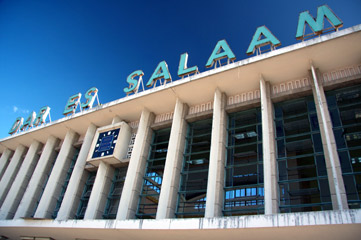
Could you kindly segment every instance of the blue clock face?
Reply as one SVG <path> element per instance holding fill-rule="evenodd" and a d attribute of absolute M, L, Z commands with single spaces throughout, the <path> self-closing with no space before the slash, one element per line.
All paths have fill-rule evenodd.
<path fill-rule="evenodd" d="M 112 155 L 116 144 L 120 129 L 119 128 L 117 129 L 111 130 L 100 133 L 98 139 L 96 143 L 92 157 L 93 159 L 95 158 L 107 156 Z"/>

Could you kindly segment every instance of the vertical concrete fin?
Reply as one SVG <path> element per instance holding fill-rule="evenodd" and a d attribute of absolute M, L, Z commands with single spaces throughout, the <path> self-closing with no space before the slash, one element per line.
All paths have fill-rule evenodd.
<path fill-rule="evenodd" d="M 7 148 L 6 148 L 2 154 L 0 160 L 0 181 L 2 177 L 5 172 L 8 165 L 11 157 L 13 153 L 13 151 Z"/>
<path fill-rule="evenodd" d="M 104 213 L 105 204 L 106 202 L 107 196 L 109 192 L 114 171 L 114 168 L 105 162 L 101 161 L 99 165 L 94 183 L 86 211 L 84 216 L 84 220 L 91 219 L 98 219 L 102 218 L 102 214 Z"/>
<path fill-rule="evenodd" d="M 12 185 L 20 167 L 23 161 L 23 157 L 27 149 L 26 147 L 20 144 L 21 145 L 18 145 L 12 158 L 0 182 L 0 206 L 1 206 L 6 197 L 7 194 Z"/>
<path fill-rule="evenodd" d="M 325 95 L 322 83 L 317 76 L 316 70 L 311 61 L 311 73 L 313 80 L 312 88 L 318 119 L 325 157 L 328 178 L 330 189 L 332 204 L 334 210 L 343 210 L 348 209 L 347 197 L 343 180 L 341 167 L 340 162 L 337 151 L 337 147 L 332 127 L 332 124 Z"/>
<path fill-rule="evenodd" d="M 212 128 L 211 141 L 209 162 L 209 166 L 207 188 L 206 202 L 205 217 L 207 218 L 218 217 L 222 216 L 224 180 L 225 155 L 226 141 L 226 118 L 227 116 L 225 111 L 226 101 L 226 96 L 217 88 L 214 95 Z"/>
<path fill-rule="evenodd" d="M 175 211 L 180 178 L 180 174 L 182 163 L 186 132 L 187 125 L 185 119 L 188 110 L 188 106 L 179 99 L 177 99 L 175 107 L 174 112 L 171 131 L 169 140 L 168 149 L 164 170 L 163 178 L 157 211 L 156 217 L 157 219 L 174 218 Z"/>
<path fill-rule="evenodd" d="M 65 137 L 57 158 L 54 165 L 43 193 L 36 211 L 34 217 L 39 218 L 51 218 L 59 196 L 68 170 L 75 151 L 73 144 L 78 140 L 79 136 L 77 133 L 70 129 L 69 129 Z"/>
<path fill-rule="evenodd" d="M 74 167 L 73 172 L 69 181 L 68 187 L 65 193 L 64 198 L 58 213 L 57 220 L 66 220 L 75 216 L 76 204 L 79 200 L 83 185 L 81 184 L 85 170 L 84 170 L 86 163 L 87 157 L 97 128 L 94 124 L 90 124 L 85 135 L 76 163 Z"/>
<path fill-rule="evenodd" d="M 13 217 L 18 206 L 24 194 L 26 188 L 32 175 L 37 162 L 39 158 L 38 152 L 41 150 L 42 145 L 39 141 L 34 140 L 30 146 L 28 151 L 20 168 L 14 182 L 11 187 L 8 193 L 0 210 L 0 219 L 9 219 Z"/>
<path fill-rule="evenodd" d="M 270 83 L 264 80 L 262 76 L 260 76 L 260 84 L 261 104 L 262 126 L 263 157 L 264 179 L 264 202 L 265 214 L 274 214 L 278 212 L 279 207 L 278 180 L 277 165 L 275 149 L 275 134 L 273 118 L 273 105 L 271 99 Z"/>
<path fill-rule="evenodd" d="M 36 202 L 40 195 L 42 190 L 42 186 L 44 182 L 46 174 L 50 171 L 52 158 L 54 157 L 55 153 L 55 149 L 59 144 L 60 140 L 53 136 L 49 136 L 44 147 L 39 160 L 34 171 L 30 180 L 28 186 L 17 210 L 14 217 L 16 219 L 24 217 L 30 217 L 34 210 Z"/>
<path fill-rule="evenodd" d="M 145 109 L 142 111 L 138 129 L 133 149 L 128 168 L 118 209 L 117 215 L 116 219 L 121 220 L 134 218 L 137 206 L 139 196 L 144 173 L 145 169 L 146 161 L 150 145 L 152 131 L 150 127 L 154 120 L 154 114 Z"/>

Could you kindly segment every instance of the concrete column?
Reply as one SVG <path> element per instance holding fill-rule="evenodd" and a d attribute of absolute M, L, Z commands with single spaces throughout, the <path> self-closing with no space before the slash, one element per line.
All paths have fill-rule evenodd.
<path fill-rule="evenodd" d="M 26 152 L 27 148 L 22 145 L 19 145 L 16 149 L 14 154 L 0 182 L 0 206 L 1 206 L 10 188 L 13 183 L 16 176 L 21 165 L 23 161 L 23 156 Z"/>
<path fill-rule="evenodd" d="M 332 124 L 322 83 L 317 77 L 316 69 L 311 64 L 311 71 L 313 79 L 312 89 L 315 102 L 320 130 L 323 146 L 327 171 L 328 178 L 330 189 L 333 210 L 343 210 L 348 209 L 347 197 L 345 189 L 342 175 L 342 171 L 337 151 L 337 147 L 332 127 Z"/>
<path fill-rule="evenodd" d="M 84 220 L 95 219 L 101 219 L 104 212 L 105 206 L 112 181 L 112 178 L 114 174 L 114 168 L 105 162 L 101 161 L 98 168 L 95 180 L 89 200 L 86 211 L 84 216 Z"/>
<path fill-rule="evenodd" d="M 121 116 L 115 115 L 117 116 L 114 116 L 112 120 L 112 124 L 115 124 L 120 122 L 123 120 L 119 117 Z"/>
<path fill-rule="evenodd" d="M 110 190 L 113 174 L 114 176 L 114 168 L 110 165 L 102 161 L 101 161 L 99 165 L 94 183 L 87 207 L 84 217 L 84 220 L 89 219 L 101 219 L 104 212 L 108 194 Z M 121 118 L 119 116 L 115 116 L 112 121 L 112 125 L 116 123 L 121 122 Z M 121 142 L 121 139 L 116 140 Z"/>
<path fill-rule="evenodd" d="M 11 157 L 13 153 L 13 151 L 7 148 L 6 148 L 2 154 L 0 160 L 0 181 L 2 178 L 3 174 L 4 174 L 7 167 L 9 163 Z"/>
<path fill-rule="evenodd" d="M 140 191 L 144 174 L 146 163 L 147 155 L 148 155 L 152 132 L 150 126 L 154 121 L 154 115 L 147 110 L 143 110 L 141 116 L 137 133 L 133 149 L 129 164 L 125 181 L 121 197 L 117 214 L 117 219 L 119 220 L 130 219 L 134 218 L 139 198 Z"/>
<path fill-rule="evenodd" d="M 188 106 L 177 99 L 172 122 L 172 126 L 169 141 L 167 154 L 165 163 L 163 179 L 161 189 L 157 211 L 156 218 L 157 219 L 174 218 L 175 214 L 176 204 L 180 178 L 180 173 L 182 166 L 184 148 L 187 126 L 185 119 L 188 110 Z"/>
<path fill-rule="evenodd" d="M 52 170 L 42 196 L 40 200 L 39 205 L 35 213 L 34 218 L 51 218 L 58 198 L 61 192 L 61 189 L 64 183 L 65 178 L 75 151 L 73 144 L 78 140 L 79 136 L 77 133 L 70 129 L 69 129 L 66 135 Z"/>
<path fill-rule="evenodd" d="M 271 99 L 270 90 L 270 84 L 261 77 L 260 83 L 261 103 L 262 125 L 263 159 L 264 183 L 264 210 L 266 215 L 270 214 L 274 214 L 279 212 L 279 205 L 278 182 L 277 163 L 276 159 L 275 144 L 275 133 L 273 115 L 273 107 Z"/>
<path fill-rule="evenodd" d="M 23 196 L 33 172 L 39 158 L 38 152 L 40 151 L 43 145 L 37 141 L 33 141 L 29 148 L 22 165 L 8 193 L 0 210 L 0 219 L 11 219 L 14 215 L 17 208 Z"/>
<path fill-rule="evenodd" d="M 205 217 L 207 218 L 218 217 L 222 216 L 223 201 L 224 191 L 224 180 L 225 162 L 226 140 L 226 128 L 227 116 L 225 111 L 226 101 L 226 96 L 220 92 L 218 88 L 214 94 L 213 113 L 212 130 L 210 152 L 209 166 L 207 187 L 206 202 Z"/>
<path fill-rule="evenodd" d="M 84 171 L 88 154 L 97 128 L 94 124 L 90 124 L 85 135 L 79 154 L 77 159 L 66 191 L 60 208 L 56 220 L 65 220 L 73 218 L 75 216 L 77 208 L 77 203 L 78 203 L 82 193 L 82 186 L 84 186 L 86 179 L 86 175 Z"/>
<path fill-rule="evenodd" d="M 33 173 L 27 188 L 18 208 L 15 214 L 14 219 L 25 217 L 30 217 L 34 210 L 38 198 L 41 193 L 43 183 L 44 183 L 47 172 L 49 172 L 51 168 L 51 163 L 56 154 L 55 149 L 59 144 L 59 139 L 55 138 L 54 136 L 50 136 L 47 140 L 39 160 Z"/>

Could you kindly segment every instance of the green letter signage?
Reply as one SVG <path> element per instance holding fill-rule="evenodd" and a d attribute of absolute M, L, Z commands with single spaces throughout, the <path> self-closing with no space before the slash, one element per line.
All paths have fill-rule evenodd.
<path fill-rule="evenodd" d="M 296 39 L 300 40 L 304 39 L 305 28 L 307 23 L 315 34 L 317 35 L 321 34 L 323 29 L 324 29 L 324 18 L 327 18 L 330 23 L 336 30 L 341 27 L 342 27 L 343 23 L 333 12 L 327 5 L 323 5 L 323 6 L 318 7 L 316 21 L 309 13 L 309 11 L 305 11 L 301 13 L 300 12 L 299 19 L 297 28 Z"/>
<path fill-rule="evenodd" d="M 167 63 L 165 61 L 161 61 L 163 62 L 160 62 L 149 80 L 146 85 L 148 87 L 152 87 L 155 81 L 159 80 L 160 79 L 164 78 L 165 81 L 170 81 L 172 80 L 168 69 Z"/>
<path fill-rule="evenodd" d="M 215 61 L 216 61 L 220 60 L 224 58 L 229 58 L 227 59 L 232 60 L 236 59 L 235 55 L 234 54 L 227 43 L 226 40 L 219 40 L 213 51 L 206 64 L 207 69 L 208 68 L 213 66 Z"/>
<path fill-rule="evenodd" d="M 74 112 L 75 114 L 76 108 L 78 105 L 80 101 L 81 95 L 79 92 L 78 94 L 76 94 L 70 97 L 67 103 L 63 112 L 63 116 L 64 114 L 65 116 L 69 114 L 69 113 L 73 114 Z"/>
<path fill-rule="evenodd" d="M 29 116 L 27 119 L 23 124 L 20 129 L 22 131 L 26 129 L 27 128 L 31 128 L 33 125 L 34 119 L 35 121 L 36 114 L 33 110 L 32 114 L 31 112 Z"/>
<path fill-rule="evenodd" d="M 198 71 L 198 67 L 196 66 L 195 66 L 188 68 L 187 67 L 188 53 L 183 53 L 180 58 L 179 66 L 178 71 L 178 76 L 181 77 L 185 75 L 192 74 L 192 73 L 196 73 Z"/>
<path fill-rule="evenodd" d="M 24 119 L 22 117 L 18 117 L 13 124 L 8 133 L 12 135 L 13 134 L 17 132 L 21 126 L 23 122 Z"/>
<path fill-rule="evenodd" d="M 246 54 L 250 55 L 254 54 L 254 53 L 256 49 L 269 44 L 271 45 L 271 48 L 282 45 L 281 44 L 280 41 L 274 36 L 266 26 L 260 26 L 262 27 L 258 27 L 247 50 Z"/>
<path fill-rule="evenodd" d="M 137 91 L 139 87 L 140 82 L 144 74 L 142 70 L 137 70 L 133 72 L 127 77 L 127 82 L 129 83 L 129 87 L 128 88 L 124 88 L 123 91 L 127 94 L 133 93 L 137 92 Z M 138 79 L 133 79 L 138 76 L 140 78 Z"/>
<path fill-rule="evenodd" d="M 45 123 L 46 119 L 50 112 L 50 107 L 46 106 L 44 107 L 42 107 L 39 111 L 39 113 L 38 113 L 36 118 L 33 123 L 34 126 L 37 126 L 42 124 Z"/>
<path fill-rule="evenodd" d="M 81 103 L 81 105 L 82 109 L 86 109 L 91 108 L 93 104 L 96 97 L 97 97 L 98 89 L 94 87 L 90 88 L 85 94 L 84 97 L 86 98 L 86 102 L 85 103 Z"/>

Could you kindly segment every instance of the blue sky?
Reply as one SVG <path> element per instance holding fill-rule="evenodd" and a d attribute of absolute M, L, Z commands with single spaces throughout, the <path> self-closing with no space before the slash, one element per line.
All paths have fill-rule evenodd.
<path fill-rule="evenodd" d="M 17 117 L 27 118 L 31 111 L 38 112 L 40 108 L 47 105 L 51 108 L 51 117 L 53 121 L 63 117 L 62 113 L 69 97 L 77 93 L 84 94 L 91 87 L 98 87 L 100 103 L 106 103 L 124 97 L 123 88 L 128 86 L 126 79 L 129 74 L 140 69 L 145 73 L 143 80 L 147 81 L 160 61 L 166 60 L 173 80 L 178 80 L 177 72 L 180 55 L 185 52 L 189 53 L 188 66 L 197 65 L 201 72 L 206 71 L 205 65 L 217 42 L 223 39 L 227 41 L 236 56 L 236 61 L 247 58 L 246 51 L 258 26 L 266 25 L 281 42 L 283 47 L 298 43 L 295 37 L 299 13 L 308 9 L 314 17 L 318 6 L 327 4 L 344 23 L 344 29 L 361 23 L 361 0 L 335 0 L 272 1 L 238 1 L 234 0 L 188 1 L 143 1 L 41 0 L 28 1 L 8 0 L 0 0 L 0 80 L 1 86 L 0 103 L 0 138 L 7 137 L 10 128 Z"/>

